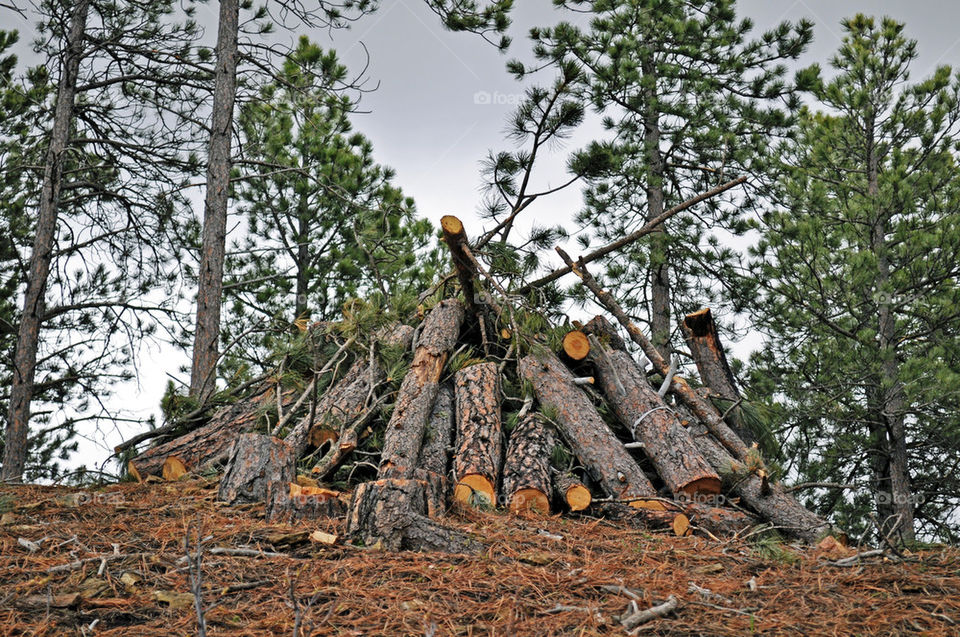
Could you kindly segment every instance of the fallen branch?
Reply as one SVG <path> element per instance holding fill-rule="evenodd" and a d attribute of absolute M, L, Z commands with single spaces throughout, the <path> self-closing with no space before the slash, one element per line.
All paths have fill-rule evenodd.
<path fill-rule="evenodd" d="M 638 611 L 620 620 L 621 625 L 627 630 L 630 631 L 647 622 L 664 616 L 676 610 L 679 604 L 677 599 L 674 595 L 670 595 L 667 600 L 663 603 L 645 610 Z"/>
<path fill-rule="evenodd" d="M 661 224 L 677 214 L 697 204 L 712 198 L 746 181 L 746 177 L 741 177 L 732 181 L 728 182 L 688 200 L 670 209 L 653 219 L 637 230 L 625 236 L 582 257 L 584 263 L 589 263 L 616 251 L 643 237 L 656 231 Z M 541 278 L 519 288 L 515 293 L 521 295 L 552 282 L 573 271 L 572 265 L 568 264 L 565 268 L 560 268 Z"/>

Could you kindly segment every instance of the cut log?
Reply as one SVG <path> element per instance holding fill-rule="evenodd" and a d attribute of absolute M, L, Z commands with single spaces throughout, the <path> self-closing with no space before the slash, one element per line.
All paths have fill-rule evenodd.
<path fill-rule="evenodd" d="M 162 476 L 164 480 L 171 481 L 177 480 L 188 473 L 188 470 L 183 462 L 175 456 L 169 456 L 164 462 L 162 469 Z"/>
<path fill-rule="evenodd" d="M 380 479 L 359 485 L 355 492 L 346 528 L 348 534 L 370 546 L 378 545 L 387 550 L 426 550 L 453 553 L 475 553 L 484 548 L 482 544 L 461 531 L 444 526 L 430 519 L 426 514 L 429 506 L 427 493 L 428 485 L 422 481 L 411 479 Z"/>
<path fill-rule="evenodd" d="M 655 530 L 666 530 L 678 536 L 684 536 L 688 534 L 690 526 L 690 520 L 686 514 L 677 510 L 654 510 L 629 506 L 619 503 L 605 503 L 599 506 L 604 517 L 614 520 L 630 521 L 646 529 Z"/>
<path fill-rule="evenodd" d="M 732 494 L 740 498 L 741 504 L 745 505 L 755 512 L 764 520 L 773 524 L 785 534 L 802 540 L 809 543 L 814 543 L 823 535 L 833 530 L 830 524 L 804 507 L 778 483 L 767 483 L 768 495 L 764 495 L 764 481 L 759 475 L 748 473 L 743 470 L 743 465 L 731 456 L 709 433 L 703 424 L 698 422 L 691 422 L 689 429 L 694 442 L 703 456 L 717 471 L 721 476 L 730 476 L 730 489 Z"/>
<path fill-rule="evenodd" d="M 274 482 L 290 483 L 294 480 L 296 459 L 290 446 L 279 438 L 257 434 L 243 434 L 236 439 L 230 454 L 230 458 L 219 486 L 217 499 L 228 504 L 263 502 L 267 501 L 269 485 Z"/>
<path fill-rule="evenodd" d="M 233 444 L 238 436 L 251 430 L 256 426 L 264 405 L 275 399 L 271 386 L 264 386 L 261 392 L 248 399 L 224 407 L 217 411 L 206 424 L 185 434 L 146 450 L 128 462 L 128 469 L 130 473 L 143 479 L 150 475 L 161 476 L 163 465 L 168 457 L 177 456 L 188 470 L 198 474 L 226 463 Z"/>
<path fill-rule="evenodd" d="M 555 443 L 555 432 L 552 426 L 544 420 L 540 414 L 530 413 L 523 417 L 511 432 L 503 469 L 503 492 L 507 499 L 510 512 L 532 511 L 546 515 L 550 513 L 551 472 L 550 459 Z"/>
<path fill-rule="evenodd" d="M 571 474 L 564 474 L 554 473 L 554 484 L 556 493 L 559 500 L 564 503 L 571 512 L 575 512 L 584 510 L 588 508 L 592 501 L 592 495 L 589 489 L 575 476 Z"/>
<path fill-rule="evenodd" d="M 418 462 L 417 478 L 425 481 L 429 485 L 428 494 L 428 517 L 436 517 L 445 513 L 447 508 L 447 499 L 450 491 L 449 484 L 449 459 L 454 441 L 455 421 L 454 416 L 455 412 L 454 391 L 451 385 L 445 384 L 440 388 L 429 418 Z"/>
<path fill-rule="evenodd" d="M 586 335 L 596 337 L 601 344 L 610 349 L 620 351 L 627 351 L 626 343 L 615 326 L 602 315 L 596 315 L 583 326 L 582 330 Z"/>
<path fill-rule="evenodd" d="M 564 261 L 583 282 L 585 286 L 593 292 L 599 303 L 612 313 L 627 331 L 633 341 L 639 345 L 656 370 L 667 378 L 669 374 L 670 365 L 636 325 L 631 320 L 611 294 L 601 288 L 598 282 L 587 270 L 582 257 L 579 263 L 575 264 L 567 253 L 559 246 L 555 248 Z M 745 459 L 747 454 L 747 447 L 722 419 L 714 407 L 697 395 L 685 380 L 679 376 L 674 376 L 671 381 L 670 390 L 687 405 L 696 416 L 701 419 L 710 431 L 735 457 Z"/>
<path fill-rule="evenodd" d="M 316 487 L 303 487 L 296 483 L 273 482 L 269 485 L 266 512 L 266 519 L 271 522 L 283 521 L 290 523 L 319 519 L 338 518 L 344 515 L 347 507 L 343 500 L 343 494 L 337 491 Z"/>
<path fill-rule="evenodd" d="M 466 304 L 467 311 L 471 314 L 476 314 L 476 295 L 474 283 L 474 278 L 478 275 L 472 261 L 467 254 L 465 248 L 468 248 L 468 239 L 462 222 L 456 216 L 446 215 L 441 218 L 441 227 L 444 237 L 444 241 L 448 246 Z"/>
<path fill-rule="evenodd" d="M 712 394 L 730 404 L 730 410 L 725 420 L 734 431 L 748 446 L 754 443 L 755 439 L 744 420 L 742 410 L 737 404 L 741 397 L 735 379 L 727 361 L 712 312 L 708 307 L 687 315 L 681 324 L 685 339 L 690 350 L 702 381 Z"/>
<path fill-rule="evenodd" d="M 590 344 L 586 334 L 578 330 L 574 330 L 567 333 L 562 340 L 562 347 L 564 354 L 573 361 L 583 361 L 588 355 L 590 351 Z"/>
<path fill-rule="evenodd" d="M 354 362 L 344 377 L 326 392 L 318 404 L 300 419 L 285 439 L 293 448 L 297 458 L 303 456 L 308 444 L 324 431 L 335 432 L 337 439 L 344 434 L 347 427 L 364 417 L 377 397 L 377 391 L 386 379 L 386 375 L 376 357 L 363 357 Z M 405 325 L 391 325 L 378 331 L 374 337 L 374 346 L 400 347 L 409 348 L 415 331 L 413 327 Z"/>
<path fill-rule="evenodd" d="M 497 504 L 496 487 L 502 460 L 503 443 L 500 404 L 501 389 L 500 376 L 497 364 L 491 362 L 478 364 L 459 370 L 455 375 L 456 414 L 457 424 L 457 447 L 453 464 L 457 481 L 454 493 L 454 501 L 460 504 L 495 508 Z"/>
<path fill-rule="evenodd" d="M 560 433 L 590 474 L 602 487 L 607 495 L 623 500 L 632 500 L 635 506 L 662 510 L 663 504 L 651 498 L 657 494 L 649 480 L 602 418 L 581 388 L 574 384 L 572 375 L 552 352 L 544 351 L 537 355 L 529 355 L 520 360 L 519 375 L 531 382 L 543 410 L 556 410 L 555 422 Z"/>
<path fill-rule="evenodd" d="M 438 383 L 450 352 L 456 344 L 464 317 L 464 307 L 458 300 L 448 299 L 437 304 L 425 319 L 412 364 L 401 385 L 393 412 L 386 429 L 378 476 L 382 478 L 410 478 L 416 469 L 425 429 L 439 389 Z"/>
<path fill-rule="evenodd" d="M 600 387 L 621 423 L 630 430 L 635 439 L 644 444 L 644 451 L 671 492 L 676 496 L 698 499 L 699 494 L 718 494 L 721 488 L 721 479 L 698 451 L 689 434 L 675 414 L 648 383 L 645 375 L 630 355 L 624 351 L 608 350 L 595 339 L 590 359 L 596 369 Z"/>

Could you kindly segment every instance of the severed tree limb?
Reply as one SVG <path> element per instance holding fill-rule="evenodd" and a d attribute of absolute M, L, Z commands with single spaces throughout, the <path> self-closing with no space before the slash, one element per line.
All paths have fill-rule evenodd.
<path fill-rule="evenodd" d="M 674 595 L 670 595 L 664 603 L 647 609 L 638 611 L 620 620 L 621 625 L 628 631 L 634 630 L 643 623 L 662 617 L 676 610 L 679 604 L 678 600 Z"/>
<path fill-rule="evenodd" d="M 668 210 L 651 220 L 639 229 L 625 236 L 582 257 L 584 263 L 589 263 L 614 252 L 647 235 L 657 231 L 660 224 L 679 213 L 697 204 L 712 198 L 746 181 L 747 177 L 740 177 L 690 199 Z M 560 268 L 543 277 L 525 285 L 516 290 L 516 294 L 525 294 L 530 291 L 552 282 L 573 271 L 572 266 L 568 264 L 565 268 Z"/>
<path fill-rule="evenodd" d="M 593 293 L 601 304 L 616 317 L 635 343 L 639 345 L 656 370 L 667 377 L 670 371 L 670 366 L 659 351 L 633 322 L 610 293 L 602 289 L 597 281 L 587 270 L 582 258 L 576 264 L 562 248 L 557 246 L 556 250 L 563 260 Z M 671 391 L 681 399 L 733 456 L 741 460 L 746 458 L 748 450 L 744 443 L 721 418 L 715 408 L 695 392 L 682 377 L 674 376 L 670 386 Z"/>

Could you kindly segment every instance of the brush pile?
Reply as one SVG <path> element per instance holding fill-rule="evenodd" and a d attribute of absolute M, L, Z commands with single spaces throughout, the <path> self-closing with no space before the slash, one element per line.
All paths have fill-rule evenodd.
<path fill-rule="evenodd" d="M 682 328 L 700 376 L 697 388 L 677 373 L 676 362 L 666 361 L 587 271 L 585 262 L 562 258 L 627 332 L 635 347 L 628 347 L 619 328 L 602 315 L 586 323 L 552 326 L 525 298 L 509 295 L 473 255 L 461 222 L 446 216 L 441 223 L 456 271 L 459 293 L 452 289 L 453 275 L 424 294 L 416 318 L 376 326 L 357 323 L 353 307 L 341 324 L 318 324 L 302 330 L 314 355 L 296 383 L 277 375 L 252 386 L 247 396 L 217 411 L 199 427 L 160 430 L 154 445 L 138 453 L 132 443 L 120 445 L 131 454 L 127 470 L 140 481 L 154 475 L 172 481 L 187 473 L 222 472 L 217 499 L 227 503 L 265 502 L 268 519 L 346 518 L 346 532 L 353 540 L 386 548 L 474 553 L 484 541 L 443 522 L 449 507 L 504 508 L 515 514 L 589 513 L 686 535 L 695 532 L 710 537 L 735 534 L 764 522 L 790 537 L 811 543 L 832 528 L 798 503 L 769 470 L 745 422 L 740 398 L 709 309 L 686 316 Z"/>

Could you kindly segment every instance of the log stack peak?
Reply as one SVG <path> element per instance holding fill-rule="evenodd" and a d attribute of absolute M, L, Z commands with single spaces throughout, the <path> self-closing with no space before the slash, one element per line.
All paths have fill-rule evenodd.
<path fill-rule="evenodd" d="M 441 223 L 456 271 L 462 299 L 439 290 L 414 318 L 345 336 L 335 327 L 317 331 L 315 349 L 323 353 L 298 389 L 282 391 L 267 382 L 248 397 L 215 413 L 205 425 L 146 449 L 130 461 L 131 473 L 141 478 L 166 472 L 167 478 L 226 467 L 219 494 L 227 501 L 265 501 L 269 516 L 302 519 L 318 515 L 341 515 L 346 521 L 346 532 L 355 540 L 392 549 L 476 551 L 483 541 L 455 527 L 457 508 L 502 509 L 518 515 L 583 514 L 620 518 L 683 535 L 696 532 L 711 536 L 738 532 L 759 521 L 772 523 L 788 535 L 810 542 L 831 527 L 796 501 L 759 466 L 745 469 L 742 452 L 748 445 L 724 423 L 725 415 L 705 403 L 682 376 L 652 385 L 642 353 L 631 352 L 618 327 L 601 315 L 582 325 L 555 326 L 550 333 L 523 333 L 524 315 L 537 311 L 514 301 L 476 259 L 461 221 L 448 215 Z M 683 327 L 705 386 L 725 383 L 717 392 L 737 391 L 708 309 L 687 317 Z M 409 365 L 402 377 L 391 379 L 378 353 L 386 347 L 402 352 Z M 284 415 L 265 422 L 264 412 Z M 489 300 L 477 292 L 492 288 Z M 625 330 L 635 342 L 634 325 Z"/>

